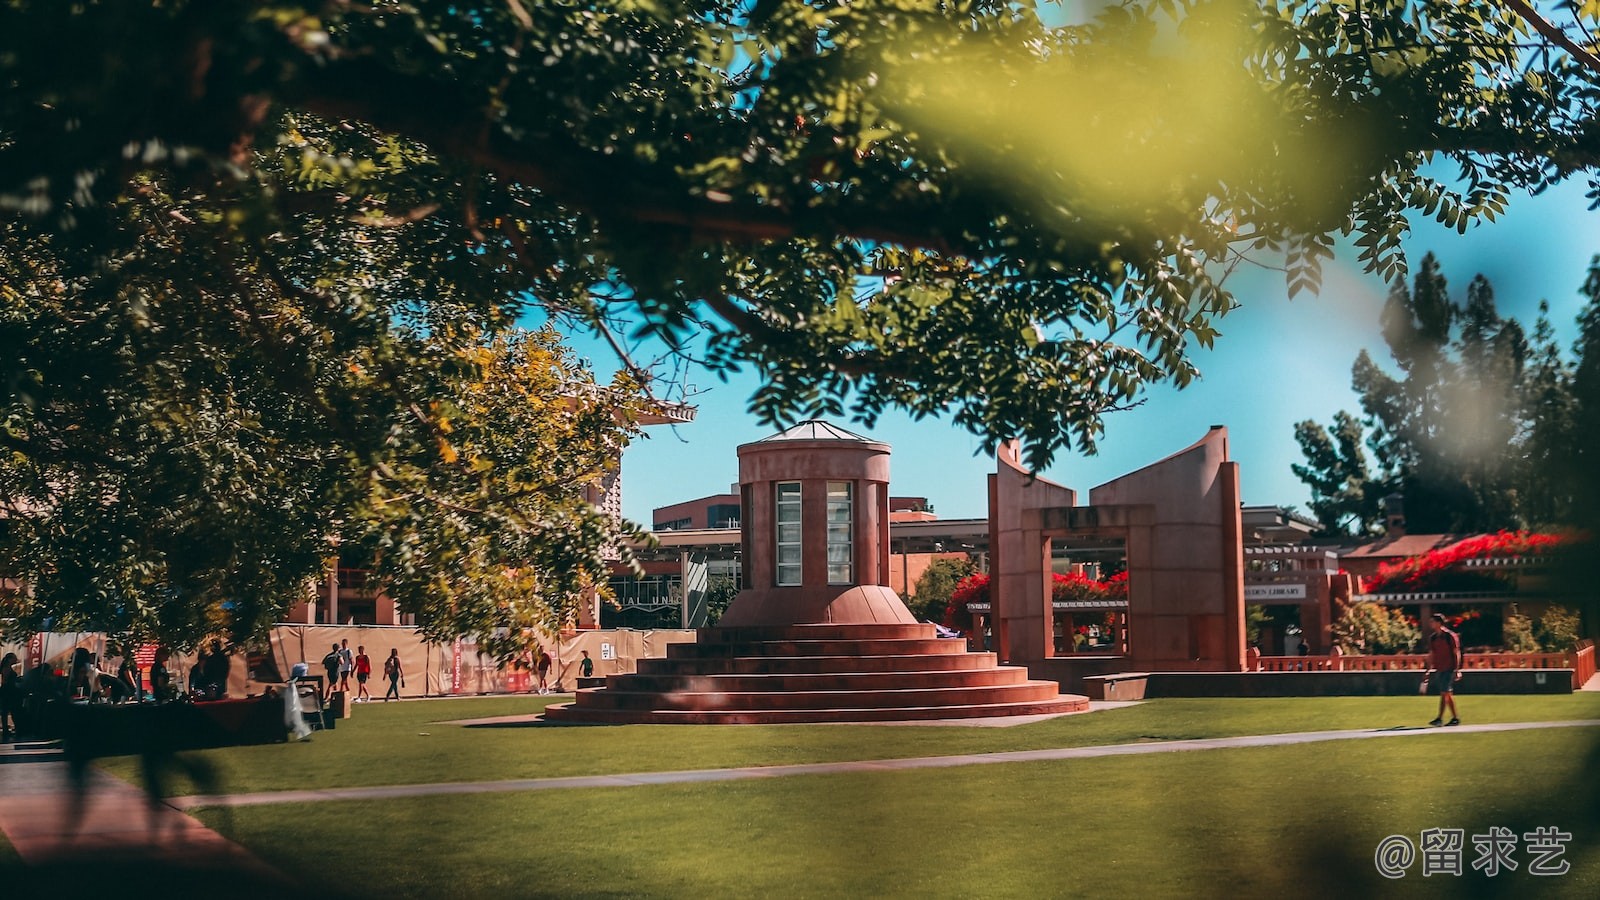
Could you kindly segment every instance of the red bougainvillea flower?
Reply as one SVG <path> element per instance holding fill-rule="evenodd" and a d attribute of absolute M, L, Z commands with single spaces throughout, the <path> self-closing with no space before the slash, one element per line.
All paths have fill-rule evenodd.
<path fill-rule="evenodd" d="M 1127 595 L 1127 573 L 1123 572 L 1104 580 L 1097 580 L 1078 573 L 1054 573 L 1052 577 L 1052 601 L 1104 601 L 1125 599 Z M 984 572 L 962 578 L 957 584 L 946 607 L 943 625 L 947 627 L 965 629 L 971 627 L 971 619 L 966 606 L 971 603 L 991 601 L 990 576 Z"/>
<path fill-rule="evenodd" d="M 1576 535 L 1539 533 L 1520 531 L 1502 531 L 1464 539 L 1453 544 L 1393 563 L 1380 565 L 1377 575 L 1364 583 L 1367 593 L 1404 592 L 1422 590 L 1431 586 L 1446 572 L 1469 560 L 1482 558 L 1539 556 L 1561 546 L 1579 542 L 1582 538 Z"/>
<path fill-rule="evenodd" d="M 970 603 L 990 601 L 990 576 L 986 573 L 978 573 L 966 577 L 958 582 L 947 605 L 943 624 L 947 627 L 965 630 L 971 627 L 971 618 L 966 606 Z"/>

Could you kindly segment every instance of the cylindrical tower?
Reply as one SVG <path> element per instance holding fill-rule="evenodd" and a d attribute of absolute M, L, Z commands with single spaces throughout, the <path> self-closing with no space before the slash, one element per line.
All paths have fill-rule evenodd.
<path fill-rule="evenodd" d="M 718 624 L 725 627 L 821 624 L 913 624 L 916 620 L 889 587 L 888 520 L 889 446 L 812 419 L 777 434 L 738 448 L 742 509 L 745 585 Z"/>

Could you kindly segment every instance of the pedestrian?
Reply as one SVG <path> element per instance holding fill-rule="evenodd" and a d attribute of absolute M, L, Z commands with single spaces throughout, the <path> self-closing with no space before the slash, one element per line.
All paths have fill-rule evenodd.
<path fill-rule="evenodd" d="M 16 654 L 7 652 L 0 660 L 0 742 L 7 742 L 20 733 L 17 715 L 21 699 L 21 678 L 17 668 L 19 660 Z"/>
<path fill-rule="evenodd" d="M 390 656 L 386 660 L 384 666 L 384 674 L 390 683 L 385 696 L 386 703 L 390 698 L 400 699 L 399 688 L 404 686 L 403 671 L 397 648 L 392 648 Z"/>
<path fill-rule="evenodd" d="M 213 699 L 224 699 L 227 695 L 228 683 L 231 671 L 231 659 L 229 653 L 224 650 L 223 642 L 219 639 L 212 642 L 210 654 L 206 658 L 203 667 L 203 673 L 207 688 L 207 696 Z"/>
<path fill-rule="evenodd" d="M 349 679 L 354 667 L 354 657 L 348 646 L 348 639 L 342 640 L 339 650 L 340 660 L 340 690 L 349 692 Z"/>
<path fill-rule="evenodd" d="M 1459 680 L 1462 666 L 1462 654 L 1459 636 L 1445 625 L 1445 616 L 1435 613 L 1430 620 L 1431 632 L 1428 639 L 1428 669 L 1424 677 L 1424 687 L 1440 696 L 1437 718 L 1429 722 L 1429 726 L 1455 726 L 1460 724 L 1454 698 L 1454 684 Z M 1442 721 L 1447 707 L 1451 716 L 1448 722 Z"/>
<path fill-rule="evenodd" d="M 339 677 L 342 664 L 342 657 L 339 644 L 334 643 L 330 652 L 321 661 L 327 677 L 327 686 L 325 692 L 325 701 L 331 701 L 333 694 L 339 689 Z"/>
<path fill-rule="evenodd" d="M 364 646 L 358 646 L 358 652 L 354 659 L 354 670 L 358 685 L 358 695 L 355 702 L 370 702 L 370 694 L 367 687 L 367 682 L 371 673 L 371 664 L 370 659 L 365 652 Z"/>
<path fill-rule="evenodd" d="M 580 677 L 585 678 L 592 678 L 594 665 L 587 650 L 581 651 L 580 670 Z"/>
<path fill-rule="evenodd" d="M 155 702 L 159 704 L 172 699 L 171 688 L 171 675 L 168 665 L 172 651 L 165 644 L 157 647 L 149 672 L 150 691 Z"/>
<path fill-rule="evenodd" d="M 552 663 L 551 656 L 540 646 L 536 665 L 538 680 L 538 693 L 542 695 L 549 693 L 547 679 Z"/>

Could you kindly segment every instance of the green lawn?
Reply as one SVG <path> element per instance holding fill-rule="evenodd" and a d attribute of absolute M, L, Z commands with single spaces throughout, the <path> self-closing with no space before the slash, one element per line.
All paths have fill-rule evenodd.
<path fill-rule="evenodd" d="M 332 732 L 318 732 L 309 742 L 207 751 L 204 756 L 215 768 L 223 791 L 246 792 L 323 787 L 507 779 L 938 755 L 1303 731 L 1420 725 L 1434 715 L 1430 698 L 1161 699 L 1133 707 L 1005 728 L 857 725 L 554 727 L 466 728 L 441 721 L 535 712 L 552 699 L 526 696 L 363 705 Z M 1545 696 L 1468 696 L 1460 699 L 1468 723 L 1600 718 L 1600 693 Z M 138 779 L 135 759 L 105 760 L 104 768 L 130 781 Z M 193 786 L 179 782 L 168 787 L 171 794 L 194 793 Z"/>
<path fill-rule="evenodd" d="M 381 897 L 1033 897 L 1044 896 L 1155 897 L 1462 896 L 1494 889 L 1505 896 L 1600 897 L 1600 827 L 1592 752 L 1596 728 L 1477 735 L 1445 732 L 1401 740 L 1260 748 L 895 772 L 804 776 L 736 782 L 256 807 L 201 813 L 206 820 L 285 871 L 336 878 L 342 893 Z M 1547 823 L 1574 834 L 1565 854 L 1574 871 L 1545 880 L 1526 875 L 1526 854 L 1515 874 L 1422 877 L 1419 861 L 1403 881 L 1387 882 L 1374 873 L 1373 851 L 1383 837 L 1435 827 L 1478 831 L 1497 824 L 1522 832 Z M 1152 703 L 1166 721 L 1200 718 L 1206 705 Z M 677 740 L 720 741 L 725 731 L 688 729 Z M 1327 716 L 1344 723 L 1361 717 L 1364 701 Z M 983 730 L 987 740 L 1016 742 L 1003 731 Z M 1468 873 L 1476 855 L 1469 838 L 1464 857 Z M 595 730 L 629 742 L 625 730 Z M 1212 711 L 1229 722 L 1227 703 Z M 1150 711 L 1123 717 L 1148 722 Z"/>

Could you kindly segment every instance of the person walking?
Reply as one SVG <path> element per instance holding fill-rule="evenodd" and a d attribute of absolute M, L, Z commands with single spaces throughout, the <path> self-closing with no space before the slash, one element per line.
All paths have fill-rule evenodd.
<path fill-rule="evenodd" d="M 370 702 L 371 697 L 367 685 L 372 669 L 370 659 L 365 652 L 364 646 L 358 646 L 358 652 L 354 659 L 354 671 L 358 685 L 358 695 L 355 702 Z"/>
<path fill-rule="evenodd" d="M 552 665 L 552 660 L 548 653 L 541 647 L 538 654 L 536 666 L 538 679 L 538 693 L 542 695 L 549 693 L 547 680 L 549 671 Z"/>
<path fill-rule="evenodd" d="M 331 644 L 332 649 L 321 661 L 327 677 L 327 686 L 325 692 L 325 702 L 331 702 L 332 696 L 339 688 L 339 677 L 342 664 L 342 656 L 339 643 Z"/>
<path fill-rule="evenodd" d="M 1455 726 L 1460 724 L 1454 698 L 1454 685 L 1459 678 L 1462 665 L 1462 654 L 1459 636 L 1445 625 L 1445 617 L 1435 612 L 1430 621 L 1431 632 L 1428 639 L 1428 669 L 1423 682 L 1440 697 L 1437 717 L 1430 722 L 1430 726 Z M 1442 721 L 1447 707 L 1451 717 L 1448 722 Z"/>
<path fill-rule="evenodd" d="M 349 692 L 349 679 L 354 667 L 354 657 L 348 645 L 348 639 L 343 639 L 338 650 L 340 658 L 340 690 Z"/>
<path fill-rule="evenodd" d="M 594 664 L 587 650 L 583 650 L 579 666 L 580 670 L 580 677 L 585 678 L 590 678 L 593 674 Z"/>
<path fill-rule="evenodd" d="M 397 648 L 392 648 L 390 656 L 386 660 L 384 666 L 384 675 L 389 682 L 389 686 L 384 698 L 386 702 L 391 698 L 400 700 L 399 688 L 404 686 L 403 669 Z"/>

